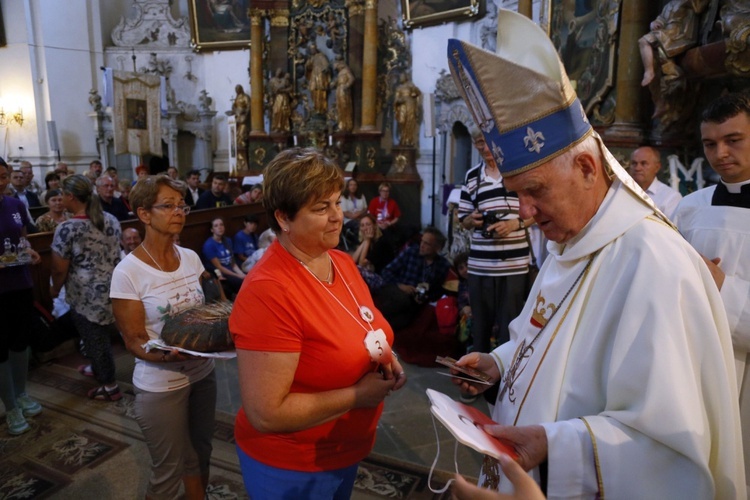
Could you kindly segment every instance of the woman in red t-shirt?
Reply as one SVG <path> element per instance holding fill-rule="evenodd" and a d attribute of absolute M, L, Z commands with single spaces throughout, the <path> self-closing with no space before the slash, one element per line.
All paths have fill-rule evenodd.
<path fill-rule="evenodd" d="M 393 390 L 399 390 L 407 380 L 402 367 L 390 350 L 394 332 L 374 305 L 367 288 L 350 256 L 336 249 L 344 218 L 339 202 L 344 179 L 339 168 L 317 150 L 293 148 L 281 152 L 264 170 L 264 204 L 270 226 L 279 236 L 248 275 L 236 299 L 229 324 L 237 349 L 242 406 L 234 424 L 241 468 L 249 496 L 255 500 L 283 498 L 293 496 L 350 499 L 359 461 L 371 452 L 384 398 Z"/>

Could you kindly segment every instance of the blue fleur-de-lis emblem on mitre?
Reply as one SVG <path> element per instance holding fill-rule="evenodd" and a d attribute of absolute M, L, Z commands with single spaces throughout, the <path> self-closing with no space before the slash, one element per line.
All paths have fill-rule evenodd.
<path fill-rule="evenodd" d="M 545 144 L 544 145 L 545 138 L 541 132 L 535 132 L 531 127 L 527 127 L 527 134 L 524 138 L 524 144 L 527 148 L 529 152 L 533 152 L 540 153 Z"/>
<path fill-rule="evenodd" d="M 502 166 L 504 159 L 504 154 L 501 148 L 493 141 L 492 143 L 491 150 L 492 153 L 498 166 L 498 167 Z"/>

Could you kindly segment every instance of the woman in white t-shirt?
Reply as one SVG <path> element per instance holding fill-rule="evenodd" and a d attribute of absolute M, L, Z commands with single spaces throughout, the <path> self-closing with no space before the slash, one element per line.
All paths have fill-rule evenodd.
<path fill-rule="evenodd" d="M 203 499 L 207 485 L 215 415 L 216 385 L 213 360 L 188 356 L 177 351 L 152 350 L 147 353 L 143 346 L 149 339 L 158 339 L 167 317 L 204 303 L 202 280 L 210 278 L 197 253 L 173 244 L 174 236 L 182 231 L 189 208 L 184 201 L 186 184 L 162 175 L 140 179 L 129 194 L 134 212 L 146 228 L 143 243 L 124 258 L 114 270 L 110 294 L 116 321 L 128 349 L 136 358 L 133 380 L 136 394 L 134 407 L 137 421 L 146 439 L 152 461 L 152 472 L 146 494 L 147 498 L 177 498 L 180 484 L 184 484 L 186 498 Z"/>

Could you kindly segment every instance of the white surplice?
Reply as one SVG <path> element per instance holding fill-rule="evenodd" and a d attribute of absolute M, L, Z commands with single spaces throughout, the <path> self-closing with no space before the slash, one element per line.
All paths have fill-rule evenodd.
<path fill-rule="evenodd" d="M 746 481 L 750 479 L 750 396 L 750 360 L 748 356 L 750 349 L 750 210 L 736 207 L 711 205 L 715 187 L 714 185 L 691 194 L 684 198 L 675 215 L 675 222 L 683 235 L 699 253 L 710 259 L 721 257 L 720 267 L 726 275 L 721 291 L 721 295 L 727 315 L 734 348 L 737 382 L 740 389 L 740 410 L 742 423 L 746 473 Z"/>
<path fill-rule="evenodd" d="M 726 316 L 719 293 L 698 254 L 676 231 L 655 217 L 649 208 L 615 180 L 597 213 L 580 234 L 563 246 L 550 242 L 549 253 L 521 315 L 511 323 L 511 340 L 492 352 L 502 373 L 509 369 L 523 340 L 528 345 L 541 329 L 537 326 L 549 321 L 522 364 L 512 388 L 494 405 L 492 419 L 502 424 L 523 426 L 542 423 L 548 438 L 548 498 L 594 498 L 597 494 L 609 498 L 745 498 L 745 485 L 736 384 L 732 364 L 732 348 Z M 577 286 L 570 288 L 595 253 L 590 269 Z M 509 492 L 511 485 L 503 477 L 499 489 Z M 549 319 L 554 307 L 560 309 Z M 531 473 L 539 480 L 538 469 Z"/>

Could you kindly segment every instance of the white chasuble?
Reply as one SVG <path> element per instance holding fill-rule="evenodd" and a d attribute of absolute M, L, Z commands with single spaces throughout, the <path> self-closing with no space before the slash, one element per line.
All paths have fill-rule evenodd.
<path fill-rule="evenodd" d="M 680 204 L 675 215 L 675 222 L 683 235 L 697 251 L 708 259 L 721 258 L 720 267 L 726 275 L 721 291 L 721 295 L 728 318 L 734 350 L 737 381 L 740 392 L 740 409 L 743 431 L 744 454 L 746 473 L 746 481 L 750 480 L 750 407 L 750 364 L 747 359 L 750 348 L 750 210 L 738 207 L 711 206 L 715 185 L 688 195 Z"/>
<path fill-rule="evenodd" d="M 721 299 L 705 264 L 684 239 L 615 180 L 596 215 L 576 237 L 564 245 L 548 244 L 549 253 L 520 316 L 510 324 L 511 340 L 492 352 L 502 373 L 511 371 L 512 387 L 500 391 L 492 416 L 501 425 L 543 425 L 548 439 L 548 498 L 745 498 L 745 488 L 738 407 L 729 330 Z M 482 481 L 494 486 L 493 473 L 485 466 Z M 512 491 L 512 485 L 504 478 L 500 478 L 500 491 Z M 531 473 L 539 481 L 537 469 Z"/>

